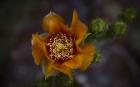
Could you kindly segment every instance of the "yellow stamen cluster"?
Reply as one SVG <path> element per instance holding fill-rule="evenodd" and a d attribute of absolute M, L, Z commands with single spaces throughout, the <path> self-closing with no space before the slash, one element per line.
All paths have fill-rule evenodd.
<path fill-rule="evenodd" d="M 54 36 L 52 35 L 50 39 L 49 37 L 49 40 L 47 44 L 45 44 L 49 47 L 49 51 L 50 53 L 49 54 L 51 58 L 52 59 L 56 61 L 65 61 L 73 57 L 73 42 L 71 37 L 67 37 L 66 34 L 64 34 L 60 32 Z"/>

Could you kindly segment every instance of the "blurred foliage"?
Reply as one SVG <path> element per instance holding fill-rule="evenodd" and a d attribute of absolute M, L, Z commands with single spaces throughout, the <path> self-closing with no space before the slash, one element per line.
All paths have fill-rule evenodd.
<path fill-rule="evenodd" d="M 111 24 L 107 23 L 107 22 L 100 18 L 95 19 L 91 21 L 91 24 L 89 30 L 93 35 L 91 36 L 93 36 L 92 39 L 96 40 L 100 40 L 108 38 L 119 37 L 121 37 L 126 34 L 128 23 L 133 21 L 136 16 L 136 10 L 133 8 L 129 8 L 125 9 L 119 16 L 119 19 L 113 23 Z M 91 38 L 86 38 L 89 39 L 91 40 Z M 88 41 L 90 40 L 85 40 Z"/>
<path fill-rule="evenodd" d="M 124 9 L 124 10 L 120 15 L 119 17 L 121 18 L 119 19 L 127 23 L 132 22 L 136 16 L 136 10 L 133 8 L 126 8 L 128 9 Z"/>
<path fill-rule="evenodd" d="M 91 33 L 87 34 L 87 35 L 84 41 L 85 44 L 89 43 L 93 43 L 93 38 L 95 38 L 93 34 Z"/>
<path fill-rule="evenodd" d="M 127 31 L 127 23 L 131 22 L 132 21 L 133 21 L 136 16 L 136 12 L 135 9 L 131 8 L 129 8 L 125 9 L 119 16 L 119 19 L 113 23 L 111 24 L 108 23 L 104 20 L 100 18 L 97 18 L 91 21 L 91 26 L 90 24 L 89 30 L 90 34 L 87 35 L 89 36 L 86 36 L 85 43 L 89 43 L 95 41 L 99 41 L 103 39 L 111 38 L 116 37 L 121 37 L 125 35 Z M 93 63 L 98 63 L 100 59 L 100 54 L 98 50 L 96 48 L 96 51 L 95 55 L 93 59 Z"/>
<path fill-rule="evenodd" d="M 99 50 L 96 49 L 96 50 L 92 63 L 97 64 L 95 63 L 99 63 L 100 58 L 100 54 Z"/>
<path fill-rule="evenodd" d="M 27 87 L 83 87 L 74 79 L 70 80 L 72 79 L 70 79 L 65 75 L 61 73 L 56 76 L 51 76 L 46 79 L 39 80 L 35 82 L 34 83 L 34 84 L 26 86 Z"/>

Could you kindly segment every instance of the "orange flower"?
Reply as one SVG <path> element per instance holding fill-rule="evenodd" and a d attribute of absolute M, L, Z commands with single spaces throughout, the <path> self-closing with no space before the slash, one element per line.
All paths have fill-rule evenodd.
<path fill-rule="evenodd" d="M 86 34 L 87 30 L 87 26 L 82 22 L 78 19 L 78 15 L 76 11 L 74 9 L 73 16 L 71 25 L 69 28 L 66 24 L 65 26 L 65 21 L 58 15 L 52 12 L 51 12 L 46 16 L 43 19 L 43 24 L 44 31 L 48 32 L 48 34 L 40 34 L 40 35 L 37 33 L 33 34 L 32 39 L 32 54 L 34 58 L 35 64 L 40 65 L 38 64 L 42 64 L 43 66 L 43 71 L 46 77 L 53 75 L 58 72 L 61 72 L 67 75 L 71 78 L 72 76 L 72 71 L 73 69 L 77 69 L 86 70 L 89 65 L 93 59 L 95 48 L 92 44 L 88 44 L 83 46 L 81 46 L 81 42 L 84 38 Z"/>

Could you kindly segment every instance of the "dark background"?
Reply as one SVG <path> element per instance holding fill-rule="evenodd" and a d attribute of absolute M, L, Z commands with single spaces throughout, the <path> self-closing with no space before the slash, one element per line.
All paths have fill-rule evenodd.
<path fill-rule="evenodd" d="M 131 23 L 129 23 L 128 32 L 126 36 L 116 40 L 111 40 L 109 39 L 98 42 L 95 43 L 101 53 L 101 59 L 98 64 L 94 64 L 85 72 L 80 72 L 75 73 L 77 80 L 82 83 L 84 87 L 140 87 L 140 42 L 140 23 L 139 19 L 140 19 L 139 13 L 140 9 L 140 0 L 1 0 L 0 3 L 0 87 L 23 87 L 27 84 L 32 83 L 36 80 L 41 79 L 43 75 L 40 67 L 35 65 L 31 53 L 31 38 L 33 33 L 37 32 L 42 33 L 43 31 L 41 24 L 42 19 L 50 10 L 62 15 L 70 24 L 72 12 L 74 8 L 78 11 L 80 19 L 88 25 L 95 17 L 100 17 L 111 23 L 117 19 L 119 13 L 125 8 L 130 7 L 134 7 L 137 11 L 137 16 L 135 20 Z"/>

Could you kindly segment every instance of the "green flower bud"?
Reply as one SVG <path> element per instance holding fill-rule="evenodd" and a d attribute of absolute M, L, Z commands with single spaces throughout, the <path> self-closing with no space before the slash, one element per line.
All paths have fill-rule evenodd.
<path fill-rule="evenodd" d="M 124 21 L 125 22 L 129 22 L 133 21 L 133 20 L 136 16 L 136 10 L 133 8 L 129 8 L 125 9 L 122 13 L 121 15 L 120 13 L 120 19 Z"/>
<path fill-rule="evenodd" d="M 98 18 L 94 20 L 91 22 L 91 32 L 96 33 L 104 32 L 107 28 L 108 30 L 108 26 L 106 22 L 100 18 Z"/>
<path fill-rule="evenodd" d="M 106 33 L 108 29 L 108 25 L 105 21 L 100 18 L 98 18 L 94 20 L 91 22 L 91 28 L 90 26 L 91 29 L 90 30 L 93 35 L 94 35 L 93 39 L 100 40 L 106 37 Z"/>
<path fill-rule="evenodd" d="M 113 31 L 112 29 L 114 36 L 123 36 L 126 32 L 127 25 L 123 22 L 122 21 L 119 21 L 115 22 L 112 26 Z"/>

